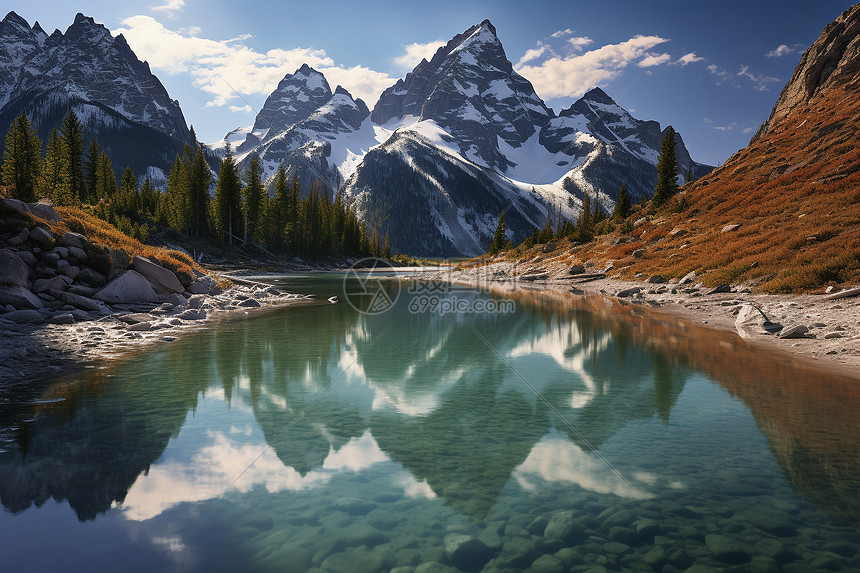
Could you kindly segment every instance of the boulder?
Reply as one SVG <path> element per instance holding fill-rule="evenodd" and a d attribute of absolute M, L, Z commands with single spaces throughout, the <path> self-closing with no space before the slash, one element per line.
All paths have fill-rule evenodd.
<path fill-rule="evenodd" d="M 253 298 L 249 298 L 244 300 L 237 304 L 238 307 L 247 308 L 256 308 L 261 306 L 259 302 Z"/>
<path fill-rule="evenodd" d="M 82 267 L 77 277 L 77 281 L 91 286 L 98 287 L 105 285 L 108 282 L 104 275 L 88 267 Z"/>
<path fill-rule="evenodd" d="M 583 274 L 587 271 L 586 270 L 584 266 L 580 264 L 577 264 L 572 266 L 570 270 L 568 271 L 569 275 L 574 275 Z"/>
<path fill-rule="evenodd" d="M 81 248 L 75 246 L 71 246 L 67 248 L 68 251 L 68 255 L 72 257 L 78 261 L 78 262 L 82 262 L 87 260 L 88 256 L 85 251 Z"/>
<path fill-rule="evenodd" d="M 653 275 L 648 278 L 647 282 L 651 284 L 661 284 L 666 282 L 666 280 L 662 275 L 656 274 L 657 275 Z"/>
<path fill-rule="evenodd" d="M 34 227 L 29 234 L 29 240 L 43 247 L 48 247 L 52 245 L 54 239 L 50 232 L 41 227 Z"/>
<path fill-rule="evenodd" d="M 133 270 L 128 270 L 114 279 L 102 289 L 95 294 L 93 298 L 112 304 L 157 303 L 159 300 L 149 281 L 141 274 Z"/>
<path fill-rule="evenodd" d="M 799 325 L 784 329 L 779 336 L 780 339 L 797 339 L 814 338 L 814 336 L 809 334 L 809 329 L 804 325 Z"/>
<path fill-rule="evenodd" d="M 96 311 L 108 313 L 102 302 L 94 300 L 88 297 L 70 292 L 64 292 L 52 291 L 51 294 L 53 294 L 65 303 L 87 311 Z"/>
<path fill-rule="evenodd" d="M 28 250 L 21 251 L 15 252 L 15 255 L 24 262 L 27 266 L 31 267 L 35 266 L 37 260 L 35 256 L 32 252 Z"/>
<path fill-rule="evenodd" d="M 24 287 L 17 285 L 0 285 L 0 306 L 10 305 L 17 309 L 37 309 L 44 308 L 45 304 L 40 298 Z"/>
<path fill-rule="evenodd" d="M 33 291 L 36 293 L 46 292 L 52 289 L 60 291 L 64 291 L 68 288 L 71 281 L 66 277 L 59 275 L 49 279 L 39 279 L 35 281 Z"/>
<path fill-rule="evenodd" d="M 445 551 L 450 563 L 461 570 L 468 571 L 480 571 L 484 566 L 493 556 L 493 552 L 481 541 L 473 537 L 463 534 L 453 533 L 446 536 L 444 540 Z"/>
<path fill-rule="evenodd" d="M 157 293 L 165 295 L 173 293 L 183 293 L 185 289 L 177 278 L 173 272 L 152 262 L 145 258 L 139 256 L 135 256 L 132 262 L 133 269 L 142 275 L 152 284 L 153 288 Z"/>
<path fill-rule="evenodd" d="M 205 319 L 207 315 L 205 311 L 201 309 L 190 309 L 182 312 L 176 317 L 182 320 L 200 320 Z"/>
<path fill-rule="evenodd" d="M 111 280 L 123 273 L 129 267 L 131 260 L 128 254 L 124 250 L 108 248 L 107 250 L 110 262 L 110 268 L 108 272 L 108 279 Z"/>
<path fill-rule="evenodd" d="M 187 305 L 192 309 L 200 309 L 205 299 L 202 295 L 196 295 L 187 300 Z"/>
<path fill-rule="evenodd" d="M 86 242 L 86 238 L 82 235 L 77 233 L 70 232 L 66 232 L 59 240 L 60 245 L 68 248 L 73 247 L 83 250 L 84 246 Z"/>
<path fill-rule="evenodd" d="M 169 303 L 175 307 L 185 307 L 189 306 L 189 301 L 183 296 L 179 294 L 174 293 L 160 299 L 165 303 Z"/>
<path fill-rule="evenodd" d="M 714 288 L 707 293 L 707 295 L 719 294 L 724 293 L 731 293 L 731 285 L 726 284 L 722 284 Z"/>
<path fill-rule="evenodd" d="M 205 275 L 198 278 L 187 288 L 187 292 L 197 295 L 201 295 L 208 294 L 212 288 L 216 283 L 211 277 Z"/>
<path fill-rule="evenodd" d="M 3 318 L 17 323 L 43 323 L 46 317 L 36 310 L 28 309 L 18 310 L 1 315 Z"/>
<path fill-rule="evenodd" d="M 3 199 L 3 201 L 6 206 L 20 212 L 26 213 L 48 220 L 59 221 L 60 217 L 53 208 L 53 204 L 48 200 L 41 200 L 37 203 L 27 203 L 17 199 Z"/>
<path fill-rule="evenodd" d="M 633 288 L 624 289 L 618 292 L 616 296 L 620 298 L 625 298 L 641 292 L 641 287 L 631 287 Z"/>
<path fill-rule="evenodd" d="M 23 227 L 17 236 L 12 237 L 6 241 L 8 245 L 13 246 L 17 246 L 21 245 L 26 242 L 29 236 L 29 230 L 25 227 Z"/>
<path fill-rule="evenodd" d="M 69 313 L 61 313 L 53 316 L 49 321 L 50 324 L 62 325 L 75 323 L 75 318 L 73 314 Z"/>
<path fill-rule="evenodd" d="M 28 285 L 31 270 L 27 264 L 13 252 L 7 249 L 0 249 L 0 284 L 15 285 L 25 287 Z"/>

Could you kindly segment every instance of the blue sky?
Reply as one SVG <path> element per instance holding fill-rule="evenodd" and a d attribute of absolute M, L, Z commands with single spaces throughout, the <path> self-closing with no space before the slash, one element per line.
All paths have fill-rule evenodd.
<path fill-rule="evenodd" d="M 766 117 L 804 52 L 825 26 L 853 3 L 847 0 L 787 1 L 592 1 L 437 0 L 425 3 L 378 1 L 289 1 L 153 0 L 146 2 L 91 0 L 23 0 L 16 4 L 5 0 L 3 14 L 12 9 L 32 24 L 37 20 L 48 33 L 57 28 L 64 31 L 81 11 L 115 32 L 122 31 L 141 60 L 147 60 L 172 97 L 179 100 L 186 117 L 202 141 L 217 141 L 233 128 L 249 124 L 279 80 L 305 62 L 324 72 L 332 85 L 341 84 L 372 107 L 379 93 L 452 36 L 489 17 L 513 65 L 534 84 L 537 92 L 557 112 L 597 84 L 637 117 L 673 125 L 682 135 L 696 161 L 719 164 L 743 146 Z"/>

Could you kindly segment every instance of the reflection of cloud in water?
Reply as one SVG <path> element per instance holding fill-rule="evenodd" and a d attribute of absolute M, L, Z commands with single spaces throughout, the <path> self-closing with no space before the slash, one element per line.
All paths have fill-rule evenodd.
<path fill-rule="evenodd" d="M 586 360 L 607 349 L 612 339 L 611 333 L 603 333 L 595 340 L 584 341 L 582 333 L 573 321 L 554 325 L 545 332 L 523 341 L 508 352 L 507 357 L 512 359 L 537 354 L 541 354 L 550 357 L 563 369 L 576 375 L 587 389 L 583 392 L 572 392 L 570 399 L 570 406 L 575 409 L 584 408 L 597 393 L 597 385 L 592 377 L 585 369 Z M 604 387 L 604 393 L 609 387 Z"/>
<path fill-rule="evenodd" d="M 636 488 L 632 489 L 600 458 L 584 451 L 575 444 L 553 431 L 536 444 L 525 461 L 513 471 L 513 476 L 524 489 L 532 491 L 537 489 L 536 479 L 551 482 L 568 482 L 576 484 L 587 490 L 603 494 L 614 494 L 624 498 L 644 499 L 653 497 L 653 493 Z"/>
<path fill-rule="evenodd" d="M 397 480 L 397 485 L 403 488 L 404 494 L 407 497 L 415 499 L 418 498 L 432 499 L 437 497 L 436 494 L 425 479 L 420 481 L 416 480 L 413 475 L 407 472 L 401 478 Z"/>
<path fill-rule="evenodd" d="M 262 445 L 237 442 L 221 432 L 207 431 L 211 443 L 202 448 L 187 462 L 173 461 L 153 467 L 147 475 L 141 475 L 129 491 L 122 506 L 125 517 L 134 520 L 146 520 L 158 515 L 176 504 L 217 498 L 226 492 L 231 482 L 253 463 L 252 467 L 232 486 L 242 492 L 247 492 L 260 483 L 271 493 L 284 490 L 301 491 L 325 485 L 337 473 L 345 471 L 361 471 L 377 463 L 388 461 L 388 457 L 378 446 L 368 430 L 359 438 L 350 439 L 340 450 L 331 449 L 321 469 L 312 471 L 303 476 L 292 467 L 285 467 L 271 447 L 260 456 Z"/>

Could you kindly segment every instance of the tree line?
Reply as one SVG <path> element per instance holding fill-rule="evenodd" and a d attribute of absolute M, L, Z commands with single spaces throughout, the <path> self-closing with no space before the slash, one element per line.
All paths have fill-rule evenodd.
<path fill-rule="evenodd" d="M 314 182 L 307 197 L 301 198 L 299 176 L 290 178 L 282 165 L 278 167 L 269 192 L 263 182 L 263 168 L 259 158 L 255 155 L 244 178 L 228 144 L 226 156 L 220 161 L 213 198 L 210 194 L 213 178 L 201 144 L 187 146 L 177 155 L 168 175 L 166 190 L 155 188 L 148 177 L 141 183 L 130 167 L 125 168 L 118 184 L 113 164 L 95 138 L 86 143 L 79 118 L 70 110 L 59 127 L 51 131 L 42 153 L 43 143 L 24 112 L 14 120 L 6 135 L 0 179 L 14 197 L 29 202 L 47 196 L 55 205 L 80 207 L 144 242 L 157 228 L 166 227 L 185 235 L 226 245 L 254 245 L 270 251 L 314 257 L 332 254 L 391 257 L 389 237 L 380 238 L 377 230 L 370 231 L 339 191 L 332 198 L 324 184 Z"/>

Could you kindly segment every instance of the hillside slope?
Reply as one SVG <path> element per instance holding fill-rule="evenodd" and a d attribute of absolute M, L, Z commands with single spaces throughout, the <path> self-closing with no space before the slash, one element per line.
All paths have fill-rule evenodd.
<path fill-rule="evenodd" d="M 724 165 L 703 178 L 688 185 L 662 210 L 645 217 L 642 211 L 630 217 L 636 228 L 625 235 L 611 234 L 571 252 L 572 258 L 604 265 L 611 259 L 618 275 L 631 278 L 638 273 L 678 277 L 695 270 L 705 284 L 744 283 L 767 292 L 789 292 L 816 289 L 826 285 L 857 286 L 860 282 L 860 100 L 860 5 L 854 6 L 825 28 L 818 40 L 807 50 L 790 82 L 785 87 L 771 115 L 747 147 L 734 155 Z"/>

